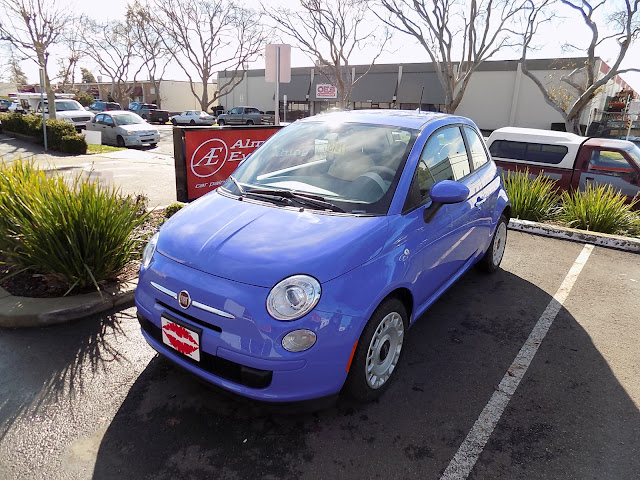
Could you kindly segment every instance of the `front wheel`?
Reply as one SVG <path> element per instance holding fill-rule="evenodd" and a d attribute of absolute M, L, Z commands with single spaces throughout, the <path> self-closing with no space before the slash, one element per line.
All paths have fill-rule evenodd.
<path fill-rule="evenodd" d="M 478 265 L 480 269 L 486 272 L 491 273 L 495 272 L 499 267 L 503 258 L 507 239 L 507 227 L 508 221 L 504 215 L 501 215 L 495 230 L 494 235 L 488 248 Z"/>
<path fill-rule="evenodd" d="M 219 122 L 217 122 L 219 126 L 223 126 L 225 125 L 225 121 L 221 119 L 219 120 L 217 121 Z"/>
<path fill-rule="evenodd" d="M 399 299 L 392 297 L 381 303 L 367 323 L 358 342 L 345 384 L 345 392 L 357 401 L 368 402 L 378 398 L 388 387 L 398 367 L 404 343 L 405 334 L 408 324 L 406 309 L 404 305 Z"/>
<path fill-rule="evenodd" d="M 125 142 L 122 136 L 118 136 L 116 142 L 118 147 L 123 148 L 127 147 L 126 146 Z"/>

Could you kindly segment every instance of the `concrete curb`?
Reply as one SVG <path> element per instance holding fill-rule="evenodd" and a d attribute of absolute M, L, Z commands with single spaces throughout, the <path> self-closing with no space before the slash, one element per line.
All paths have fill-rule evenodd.
<path fill-rule="evenodd" d="M 509 226 L 510 229 L 543 236 L 583 243 L 588 243 L 604 247 L 616 249 L 634 253 L 640 253 L 640 239 L 631 238 L 581 230 L 524 220 L 510 219 Z"/>
<path fill-rule="evenodd" d="M 66 297 L 46 298 L 36 298 L 12 296 L 0 287 L 0 327 L 10 328 L 25 327 L 39 327 L 53 325 L 87 317 L 94 314 L 106 311 L 117 306 L 133 301 L 135 289 L 137 285 L 137 279 L 115 286 L 106 288 L 101 295 L 97 292 Z"/>

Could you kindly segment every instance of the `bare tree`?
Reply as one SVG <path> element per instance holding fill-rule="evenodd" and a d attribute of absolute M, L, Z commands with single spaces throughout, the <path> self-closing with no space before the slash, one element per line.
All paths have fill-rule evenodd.
<path fill-rule="evenodd" d="M 136 65 L 136 59 L 134 41 L 130 26 L 122 22 L 111 22 L 104 25 L 84 17 L 82 32 L 82 50 L 91 60 L 97 64 L 101 74 L 109 77 L 111 81 L 110 94 L 115 101 L 121 104 L 127 103 L 134 88 L 136 78 L 144 64 Z M 132 83 L 128 78 L 133 74 Z"/>
<path fill-rule="evenodd" d="M 528 18 L 528 24 L 524 34 L 523 49 L 521 60 L 522 72 L 530 78 L 538 87 L 546 102 L 562 115 L 567 131 L 580 134 L 580 120 L 584 111 L 588 108 L 591 101 L 606 84 L 618 74 L 640 70 L 639 68 L 621 68 L 621 64 L 625 57 L 630 46 L 640 33 L 640 15 L 638 11 L 640 0 L 625 0 L 618 11 L 608 16 L 601 15 L 600 25 L 597 19 L 605 7 L 605 0 L 590 1 L 586 0 L 560 0 L 560 2 L 576 13 L 584 22 L 591 33 L 587 47 L 571 44 L 566 46 L 571 49 L 584 51 L 586 55 L 585 60 L 568 74 L 556 79 L 545 81 L 527 69 L 527 54 L 539 24 L 541 11 L 537 9 L 531 9 Z M 595 52 L 605 42 L 615 41 L 618 51 L 606 73 L 602 71 Z M 603 34 L 601 30 L 608 32 Z"/>
<path fill-rule="evenodd" d="M 155 93 L 157 106 L 161 108 L 161 103 L 160 86 L 167 66 L 171 58 L 170 53 L 162 39 L 158 29 L 154 28 L 155 14 L 152 13 L 148 4 L 142 4 L 136 0 L 133 5 L 127 5 L 126 22 L 130 27 L 133 38 L 134 52 L 143 62 L 148 73 L 151 87 Z"/>
<path fill-rule="evenodd" d="M 8 61 L 9 72 L 8 70 L 9 77 L 8 78 L 9 82 L 20 86 L 27 85 L 28 81 L 27 77 L 20 65 L 20 61 L 15 55 L 12 51 Z"/>
<path fill-rule="evenodd" d="M 50 118 L 56 118 L 55 111 L 55 95 L 50 83 L 48 71 L 48 62 L 51 48 L 62 40 L 63 33 L 68 24 L 71 17 L 64 9 L 57 6 L 55 0 L 0 0 L 0 9 L 5 12 L 0 27 L 0 40 L 9 42 L 23 55 L 31 59 L 43 69 L 44 84 L 47 94 Z"/>
<path fill-rule="evenodd" d="M 435 64 L 437 77 L 444 90 L 445 96 L 445 112 L 454 113 L 462 100 L 466 89 L 473 74 L 483 62 L 491 58 L 501 50 L 516 45 L 517 39 L 512 29 L 517 19 L 528 7 L 528 0 L 470 0 L 461 2 L 457 0 L 380 0 L 381 5 L 388 15 L 386 18 L 380 17 L 387 25 L 415 38 L 426 51 L 431 61 Z"/>
<path fill-rule="evenodd" d="M 349 102 L 354 85 L 370 71 L 372 66 L 384 50 L 386 44 L 390 38 L 389 28 L 379 29 L 377 23 L 372 23 L 369 17 L 370 11 L 366 1 L 360 0 L 300 0 L 300 10 L 294 11 L 284 8 L 273 8 L 263 7 L 266 13 L 275 23 L 279 31 L 296 42 L 296 46 L 308 55 L 331 84 L 338 90 L 340 106 L 344 108 Z M 357 77 L 350 68 L 349 60 L 354 51 L 363 49 L 370 46 L 374 53 L 368 69 Z"/>
<path fill-rule="evenodd" d="M 69 88 L 73 89 L 75 86 L 75 75 L 78 63 L 83 57 L 82 44 L 79 31 L 75 29 L 68 29 L 64 34 L 62 42 L 65 48 L 66 52 L 65 56 L 58 60 L 59 70 L 58 75 L 58 79 L 63 88 Z"/>
<path fill-rule="evenodd" d="M 258 54 L 262 52 L 266 37 L 264 30 L 260 25 L 259 18 L 256 13 L 237 7 L 228 0 L 155 0 L 153 10 L 157 18 L 156 27 L 160 36 L 174 59 L 189 79 L 191 91 L 199 102 L 202 110 L 208 110 L 218 97 L 233 90 L 243 79 L 249 63 L 257 58 Z M 210 96 L 209 86 L 216 73 L 221 70 L 225 70 L 232 73 Z"/>

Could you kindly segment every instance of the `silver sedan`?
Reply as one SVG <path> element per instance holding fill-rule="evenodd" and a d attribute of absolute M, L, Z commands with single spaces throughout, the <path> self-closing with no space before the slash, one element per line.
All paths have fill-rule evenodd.
<path fill-rule="evenodd" d="M 173 125 L 213 125 L 215 122 L 215 117 L 212 116 L 203 111 L 193 110 L 188 110 L 190 111 L 185 111 L 178 115 L 170 117 L 170 120 Z"/>
<path fill-rule="evenodd" d="M 147 144 L 154 146 L 159 142 L 160 137 L 158 129 L 149 125 L 145 120 L 135 113 L 127 111 L 110 111 L 97 114 L 91 122 L 87 123 L 86 128 L 89 131 L 97 131 L 102 133 L 102 144 L 114 145 L 119 147 L 140 146 Z"/>

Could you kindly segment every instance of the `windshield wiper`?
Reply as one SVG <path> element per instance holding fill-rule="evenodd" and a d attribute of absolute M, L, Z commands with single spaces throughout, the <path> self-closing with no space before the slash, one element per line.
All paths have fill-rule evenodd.
<path fill-rule="evenodd" d="M 344 213 L 343 209 L 332 203 L 327 201 L 323 197 L 316 195 L 288 190 L 266 189 L 259 189 L 253 188 L 246 191 L 246 193 L 251 194 L 264 195 L 268 196 L 281 197 L 292 200 L 302 206 L 306 206 L 315 207 L 316 209 L 327 210 Z"/>

